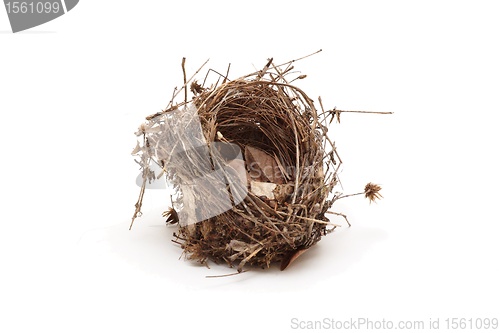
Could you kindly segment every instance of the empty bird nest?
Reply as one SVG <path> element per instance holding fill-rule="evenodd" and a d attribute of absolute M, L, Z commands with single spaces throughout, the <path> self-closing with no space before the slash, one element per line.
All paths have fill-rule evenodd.
<path fill-rule="evenodd" d="M 166 110 L 147 117 L 147 122 L 141 125 L 136 135 L 143 138 L 133 151 L 142 170 L 143 183 L 132 221 L 140 214 L 143 196 L 149 182 L 164 177 L 173 190 L 170 207 L 164 214 L 168 223 L 179 225 L 174 234 L 174 242 L 180 244 L 187 258 L 204 264 L 209 260 L 218 263 L 225 263 L 241 272 L 245 264 L 265 268 L 276 262 L 284 269 L 297 257 L 337 227 L 328 220 L 329 209 L 336 200 L 345 196 L 333 191 L 338 182 L 337 175 L 341 162 L 335 146 L 327 134 L 329 124 L 344 110 L 324 110 L 320 100 L 320 111 L 309 96 L 294 84 L 294 80 L 306 78 L 293 72 L 293 61 L 276 66 L 270 58 L 263 69 L 233 80 L 219 73 L 217 82 L 210 85 L 193 80 L 201 68 L 188 81 L 183 60 L 184 86 L 176 91 Z M 372 200 L 380 197 L 378 185 L 369 183 L 362 194 Z M 175 97 L 184 95 L 184 101 L 175 104 Z M 188 88 L 193 97 L 188 100 Z"/>

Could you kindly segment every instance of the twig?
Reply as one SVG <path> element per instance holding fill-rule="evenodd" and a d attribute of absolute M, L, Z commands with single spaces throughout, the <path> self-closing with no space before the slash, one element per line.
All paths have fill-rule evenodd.
<path fill-rule="evenodd" d="M 334 215 L 341 216 L 345 219 L 349 227 L 351 227 L 351 225 L 347 218 L 348 217 L 344 214 L 330 211 L 325 212 L 327 213 L 334 214 Z"/>
<path fill-rule="evenodd" d="M 309 57 L 319 53 L 322 52 L 322 49 L 319 50 L 305 56 L 289 61 L 278 65 L 273 66 L 276 67 L 281 67 L 285 65 L 289 65 L 293 63 Z"/>
<path fill-rule="evenodd" d="M 229 73 L 231 65 L 231 63 L 229 63 L 228 66 L 226 74 L 226 76 L 225 76 L 223 81 L 222 84 L 226 83 L 226 80 L 228 80 Z"/>
<path fill-rule="evenodd" d="M 349 110 L 337 110 L 335 111 L 342 112 L 359 113 L 364 113 L 381 114 L 393 114 L 393 112 L 385 112 L 369 111 L 365 111 Z"/>
<path fill-rule="evenodd" d="M 243 271 L 239 271 L 232 273 L 220 275 L 213 275 L 205 276 L 205 278 L 214 278 L 227 277 L 241 274 L 242 273 L 248 272 L 248 270 L 241 270 Z"/>
<path fill-rule="evenodd" d="M 369 111 L 350 110 L 342 110 L 335 109 L 326 111 L 328 113 L 332 113 L 336 114 L 341 113 L 357 113 L 374 114 L 393 114 L 393 112 L 387 112 Z"/>
<path fill-rule="evenodd" d="M 361 193 L 350 194 L 346 195 L 342 195 L 336 198 L 336 200 L 337 200 L 353 196 L 362 195 L 366 193 L 362 192 L 359 192 Z"/>
<path fill-rule="evenodd" d="M 187 86 L 186 72 L 185 67 L 185 63 L 186 59 L 184 56 L 182 59 L 182 65 L 181 63 L 183 74 L 184 88 L 185 96 L 184 100 L 186 104 L 187 102 L 187 97 L 188 95 L 186 86 Z"/>
<path fill-rule="evenodd" d="M 261 247 L 258 248 L 245 258 L 242 260 L 238 266 L 238 272 L 242 272 L 242 269 L 245 264 L 253 257 L 263 249 L 262 245 Z"/>
<path fill-rule="evenodd" d="M 175 99 L 181 90 L 184 89 L 186 89 L 187 84 L 192 81 L 192 80 L 201 70 L 208 62 L 209 60 L 208 58 L 193 75 L 185 82 L 182 88 L 182 89 L 180 89 L 174 94 L 172 99 Z"/>
<path fill-rule="evenodd" d="M 138 200 L 135 205 L 136 208 L 130 225 L 129 228 L 130 231 L 132 227 L 135 220 L 138 216 L 140 213 L 142 207 L 142 203 L 145 192 L 146 184 L 149 171 L 149 168 L 145 168 L 143 172 L 143 181 L 140 192 Z"/>
<path fill-rule="evenodd" d="M 330 225 L 338 227 L 340 227 L 340 225 L 325 221 L 315 219 L 311 218 L 303 217 L 304 216 L 295 215 L 296 218 L 305 220 L 321 224 Z M 291 214 L 289 214 L 284 212 L 277 212 L 278 214 L 287 216 Z"/>
<path fill-rule="evenodd" d="M 263 69 L 257 72 L 256 80 L 258 81 L 262 79 L 262 78 L 266 73 L 271 65 L 273 60 L 273 58 L 270 58 L 266 64 Z"/>
<path fill-rule="evenodd" d="M 205 87 L 206 83 L 207 80 L 210 73 L 213 72 L 219 76 L 224 78 L 224 81 L 222 82 L 230 81 L 228 77 L 223 75 L 223 74 L 213 69 L 209 69 L 205 75 L 205 77 L 203 81 L 202 86 Z M 229 72 L 229 67 L 228 70 Z"/>

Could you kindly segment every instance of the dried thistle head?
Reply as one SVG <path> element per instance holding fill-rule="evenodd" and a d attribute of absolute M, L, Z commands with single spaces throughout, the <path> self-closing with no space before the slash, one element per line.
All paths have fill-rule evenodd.
<path fill-rule="evenodd" d="M 191 84 L 190 89 L 192 93 L 196 95 L 201 94 L 204 90 L 204 89 L 197 81 L 193 81 Z"/>
<path fill-rule="evenodd" d="M 382 197 L 382 195 L 378 192 L 382 189 L 380 185 L 376 184 L 374 184 L 370 182 L 365 187 L 364 191 L 365 197 L 369 199 L 370 203 L 373 202 L 375 202 L 375 200 L 383 198 Z"/>
<path fill-rule="evenodd" d="M 167 218 L 166 221 L 167 224 L 175 224 L 179 222 L 179 218 L 177 213 L 175 209 L 173 208 L 169 208 L 169 210 L 165 211 L 162 215 L 162 216 Z"/>

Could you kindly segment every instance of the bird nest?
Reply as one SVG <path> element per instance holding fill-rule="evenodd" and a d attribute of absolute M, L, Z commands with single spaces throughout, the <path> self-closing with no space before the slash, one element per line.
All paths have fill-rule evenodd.
<path fill-rule="evenodd" d="M 226 75 L 219 75 L 219 80 L 210 86 L 186 79 L 183 60 L 184 82 L 183 90 L 176 91 L 167 109 L 149 117 L 136 134 L 142 138 L 133 153 L 141 158 L 137 161 L 142 168 L 143 182 L 133 221 L 139 215 L 147 182 L 164 176 L 174 191 L 171 207 L 164 215 L 169 223 L 178 224 L 173 241 L 181 245 L 187 258 L 206 264 L 208 260 L 218 263 L 224 262 L 241 272 L 245 264 L 266 268 L 276 262 L 281 263 L 281 269 L 285 269 L 293 260 L 338 226 L 329 221 L 327 215 L 332 204 L 342 196 L 332 191 L 337 184 L 337 174 L 341 161 L 334 145 L 327 135 L 328 125 L 343 111 L 329 110 L 317 109 L 312 99 L 293 83 L 296 79 L 304 79 L 305 75 L 293 77 L 292 62 L 275 66 L 271 58 L 263 69 L 231 81 Z M 372 200 L 379 197 L 379 185 L 369 184 L 363 193 Z M 184 102 L 174 104 L 174 98 L 184 91 Z M 188 86 L 193 98 L 188 100 Z M 156 173 L 151 165 L 160 166 Z"/>

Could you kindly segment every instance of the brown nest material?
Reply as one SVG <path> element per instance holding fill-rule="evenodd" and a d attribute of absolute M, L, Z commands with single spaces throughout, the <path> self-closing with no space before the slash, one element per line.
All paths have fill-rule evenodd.
<path fill-rule="evenodd" d="M 330 195 L 337 183 L 337 171 L 341 161 L 332 142 L 327 135 L 327 127 L 340 110 L 318 111 L 310 97 L 288 80 L 292 69 L 292 62 L 276 67 L 270 59 L 262 70 L 234 80 L 222 75 L 220 81 L 208 88 L 193 81 L 190 86 L 194 98 L 187 100 L 187 79 L 184 84 L 185 100 L 179 104 L 171 103 L 166 110 L 148 117 L 149 122 L 141 126 L 138 135 L 143 137 L 143 144 L 138 143 L 134 153 L 139 155 L 144 181 L 134 217 L 138 216 L 147 182 L 165 175 L 169 183 L 173 185 L 176 193 L 172 208 L 164 214 L 168 222 L 180 224 L 174 241 L 180 244 L 188 258 L 204 263 L 210 260 L 217 263 L 224 262 L 240 271 L 247 265 L 265 268 L 278 261 L 283 270 L 297 257 L 336 227 L 326 216 L 334 201 L 340 198 L 339 194 Z M 380 187 L 370 186 L 370 197 L 377 198 Z M 155 174 L 149 166 L 154 162 L 163 170 Z M 294 79 L 301 79 L 306 76 L 302 75 Z"/>

